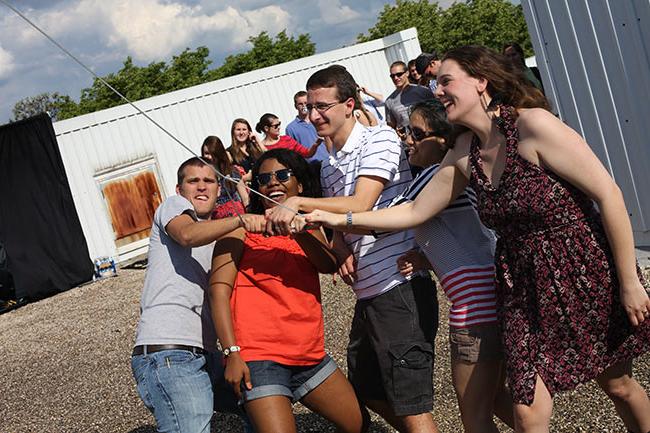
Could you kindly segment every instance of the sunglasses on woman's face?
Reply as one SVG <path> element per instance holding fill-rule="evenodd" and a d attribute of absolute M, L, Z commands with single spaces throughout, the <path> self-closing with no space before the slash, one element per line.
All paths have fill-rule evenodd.
<path fill-rule="evenodd" d="M 259 185 L 264 186 L 268 185 L 272 180 L 273 176 L 279 182 L 284 183 L 288 182 L 293 174 L 291 169 L 283 169 L 275 171 L 266 173 L 259 173 L 256 178 Z"/>
<path fill-rule="evenodd" d="M 277 122 L 279 123 L 272 124 L 271 123 L 270 128 L 279 128 L 281 124 L 281 122 Z"/>
<path fill-rule="evenodd" d="M 435 136 L 435 133 L 432 131 L 424 131 L 419 128 L 415 127 L 405 126 L 405 133 L 411 135 L 414 140 L 419 142 L 429 137 Z"/>

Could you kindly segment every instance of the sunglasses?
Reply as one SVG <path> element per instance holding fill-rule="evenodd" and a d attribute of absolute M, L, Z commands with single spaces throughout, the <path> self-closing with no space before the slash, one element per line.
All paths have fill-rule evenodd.
<path fill-rule="evenodd" d="M 389 77 L 392 79 L 396 77 L 400 77 L 407 73 L 407 71 L 402 71 L 400 72 L 389 74 Z"/>
<path fill-rule="evenodd" d="M 270 124 L 269 126 L 272 128 L 279 128 L 281 124 L 281 122 L 279 122 L 275 124 Z"/>
<path fill-rule="evenodd" d="M 264 186 L 268 185 L 272 180 L 273 176 L 278 182 L 285 183 L 289 181 L 293 174 L 291 169 L 283 169 L 275 171 L 266 173 L 259 173 L 256 178 L 259 185 Z"/>
<path fill-rule="evenodd" d="M 404 129 L 404 133 L 411 135 L 411 136 L 414 140 L 419 142 L 420 141 L 424 140 L 426 138 L 431 137 L 436 135 L 435 132 L 431 131 L 424 131 L 420 129 L 415 127 L 405 126 Z"/>

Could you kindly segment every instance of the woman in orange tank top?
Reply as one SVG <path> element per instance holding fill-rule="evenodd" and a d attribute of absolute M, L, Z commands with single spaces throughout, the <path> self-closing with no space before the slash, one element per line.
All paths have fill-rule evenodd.
<path fill-rule="evenodd" d="M 351 385 L 324 349 L 323 317 L 321 307 L 319 273 L 332 273 L 338 267 L 321 229 L 291 235 L 270 237 L 238 229 L 218 241 L 215 247 L 209 293 L 212 315 L 226 361 L 225 376 L 239 398 L 258 433 L 296 432 L 291 403 L 298 401 L 335 424 L 342 432 L 360 432 L 364 430 L 363 415 Z M 295 152 L 285 149 L 273 149 L 262 155 L 253 167 L 253 188 L 280 203 L 295 195 L 316 196 L 319 191 L 305 160 Z M 251 212 L 262 214 L 276 203 L 255 196 L 251 197 Z M 261 214 L 255 231 L 261 232 L 266 222 Z"/>

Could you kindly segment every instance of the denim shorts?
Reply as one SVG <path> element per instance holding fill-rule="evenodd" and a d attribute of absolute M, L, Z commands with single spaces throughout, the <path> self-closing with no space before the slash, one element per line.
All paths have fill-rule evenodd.
<path fill-rule="evenodd" d="M 250 361 L 246 363 L 250 371 L 251 382 L 253 386 L 251 390 L 247 390 L 242 386 L 242 403 L 265 397 L 282 395 L 288 397 L 294 402 L 298 401 L 322 383 L 338 369 L 336 364 L 327 354 L 319 364 L 307 366 L 293 366 L 282 364 L 272 361 Z"/>
<path fill-rule="evenodd" d="M 435 282 L 425 277 L 416 277 L 399 285 L 384 293 L 372 298 L 357 300 L 350 336 L 348 351 L 348 373 L 350 381 L 361 400 L 377 400 L 386 401 L 397 416 L 414 415 L 431 411 L 433 407 L 433 372 L 434 354 L 433 345 L 438 326 L 438 307 Z"/>
<path fill-rule="evenodd" d="M 458 328 L 450 327 L 449 331 L 450 351 L 452 360 L 459 361 L 472 364 L 487 361 L 495 361 L 503 359 L 503 353 L 500 330 L 498 323 L 488 323 L 475 325 L 464 328 Z"/>

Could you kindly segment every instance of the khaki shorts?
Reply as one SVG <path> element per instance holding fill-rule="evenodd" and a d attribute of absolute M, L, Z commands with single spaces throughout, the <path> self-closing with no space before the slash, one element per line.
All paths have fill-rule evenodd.
<path fill-rule="evenodd" d="M 466 328 L 459 328 L 449 327 L 449 333 L 450 347 L 452 360 L 468 363 L 475 363 L 487 361 L 493 361 L 503 359 L 503 354 L 500 330 L 497 323 L 489 323 L 470 326 Z"/>

